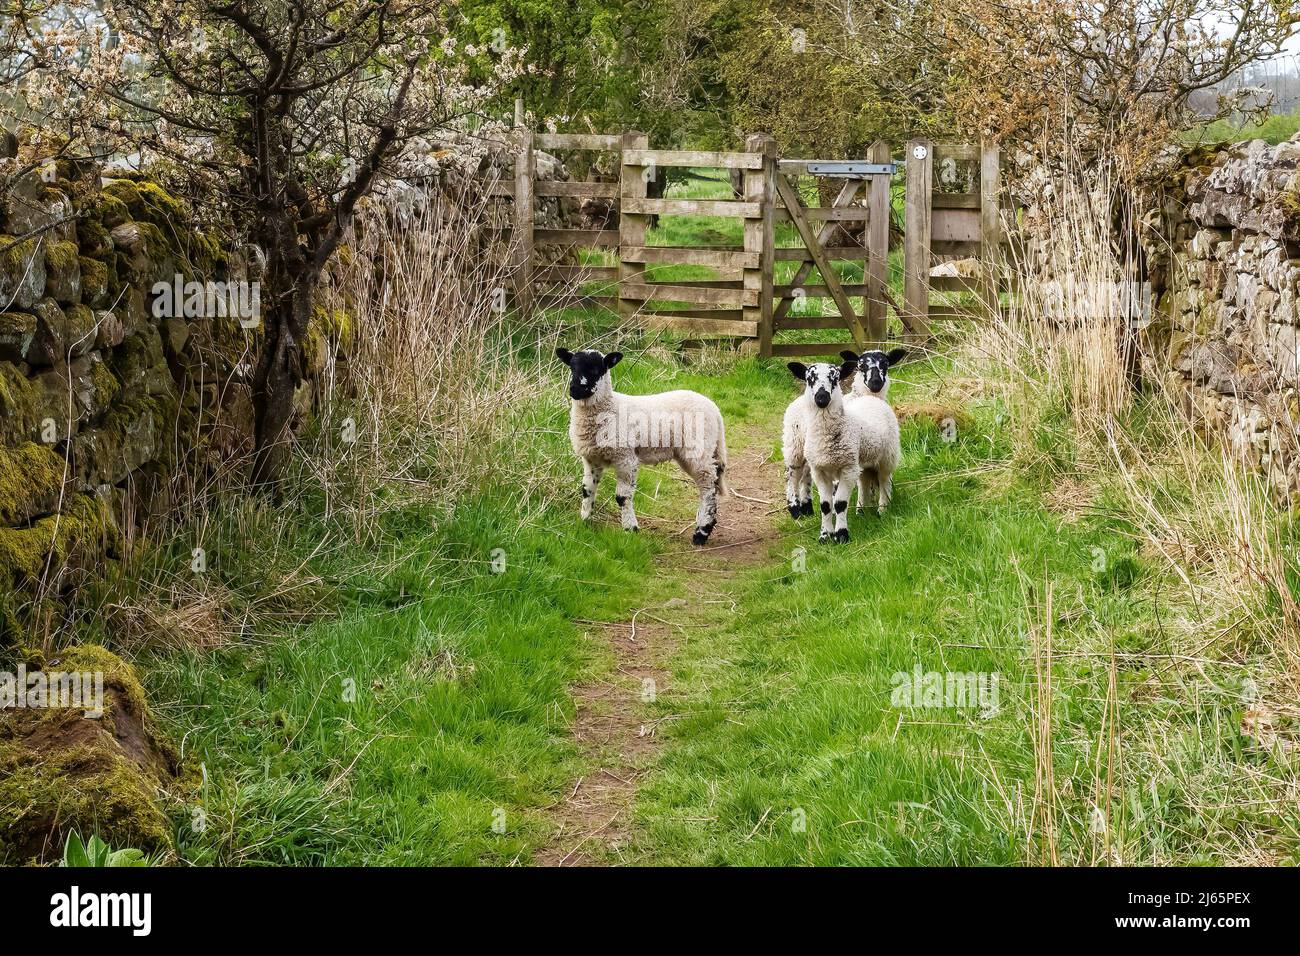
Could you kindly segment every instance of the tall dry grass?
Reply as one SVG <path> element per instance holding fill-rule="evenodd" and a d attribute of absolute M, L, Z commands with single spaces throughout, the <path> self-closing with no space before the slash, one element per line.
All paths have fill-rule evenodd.
<path fill-rule="evenodd" d="M 1158 626 L 1155 650 L 1128 652 L 1096 619 L 1090 635 L 1069 647 L 1065 635 L 1055 635 L 1056 665 L 1037 640 L 1031 650 L 1036 672 L 1031 740 L 1037 769 L 1032 841 L 1038 862 L 1056 862 L 1068 801 L 1055 791 L 1063 768 L 1053 766 L 1052 738 L 1079 732 L 1062 727 L 1052 698 L 1070 688 L 1102 704 L 1101 736 L 1093 742 L 1091 815 L 1079 811 L 1077 851 L 1062 862 L 1185 863 L 1188 854 L 1162 800 L 1167 785 L 1196 812 L 1224 822 L 1215 839 L 1224 859 L 1244 863 L 1273 862 L 1300 834 L 1279 817 L 1300 791 L 1300 613 L 1296 598 L 1300 569 L 1294 525 L 1266 482 L 1202 424 L 1187 418 L 1176 378 L 1150 373 L 1136 392 L 1124 351 L 1147 307 L 1146 291 L 1128 280 L 1139 272 L 1113 241 L 1109 217 L 1117 185 L 1078 172 L 1038 209 L 1037 240 L 1018 248 L 1008 265 L 1018 291 L 1005 309 L 966 340 L 961 360 L 996 385 L 1012 424 L 1014 465 L 1046 489 L 1085 488 L 1091 491 L 1078 510 L 1127 525 L 1139 555 L 1155 566 L 1130 599 L 1149 603 Z M 1095 665 L 1084 678 L 1066 673 L 1070 657 L 1107 662 L 1104 684 Z M 1239 802 L 1248 804 L 1247 823 L 1223 810 Z M 1149 672 L 1136 689 L 1116 677 Z M 1049 605 L 1039 629 L 1050 636 L 1054 623 Z M 1241 760 L 1237 747 L 1256 755 Z"/>

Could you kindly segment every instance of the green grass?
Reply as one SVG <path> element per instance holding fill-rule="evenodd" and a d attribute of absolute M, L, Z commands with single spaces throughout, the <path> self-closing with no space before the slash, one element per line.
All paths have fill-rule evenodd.
<path fill-rule="evenodd" d="M 1191 137 L 1197 141 L 1212 142 L 1237 142 L 1258 139 L 1264 140 L 1271 145 L 1276 145 L 1289 139 L 1300 130 L 1300 111 L 1287 114 L 1273 114 L 1255 122 L 1243 123 L 1230 120 L 1221 120 L 1201 126 L 1195 130 Z"/>
<path fill-rule="evenodd" d="M 1273 766 L 1242 746 L 1239 699 L 1222 689 L 1240 672 L 1209 667 L 1209 683 L 1161 668 L 1166 620 L 1193 613 L 1172 596 L 1168 573 L 1137 553 L 1118 507 L 1067 524 L 1041 504 L 1050 478 L 1011 466 L 1010 422 L 995 398 L 963 403 L 974 424 L 949 441 L 925 418 L 906 422 L 895 503 L 885 517 L 852 518 L 849 546 L 818 546 L 815 522 L 780 516 L 767 560 L 708 582 L 720 602 L 695 602 L 681 612 L 690 630 L 669 662 L 670 688 L 658 703 L 665 748 L 639 790 L 631 858 L 647 864 L 1011 864 L 1044 859 L 1035 816 L 1033 634 L 1045 628 L 1045 586 L 1053 591 L 1058 854 L 1066 863 L 1103 860 L 1092 814 L 1112 647 L 1126 654 L 1118 673 L 1128 773 L 1108 825 L 1123 863 L 1221 861 L 1235 836 L 1264 829 L 1295 860 L 1286 824 L 1258 807 Z M 567 446 L 563 370 L 556 364 L 545 402 L 506 424 L 519 467 L 542 477 L 532 494 L 493 479 L 451 513 L 415 501 L 376 499 L 378 514 L 365 541 L 316 494 L 305 490 L 287 507 L 233 501 L 205 533 L 212 559 L 204 587 L 246 594 L 253 626 L 215 650 L 152 650 L 138 656 L 159 718 L 206 781 L 189 804 L 173 807 L 180 858 L 191 864 L 507 864 L 526 861 L 551 832 L 545 811 L 589 770 L 570 738 L 571 684 L 609 673 L 615 661 L 589 622 L 616 621 L 701 585 L 693 570 L 653 561 L 694 503 L 670 464 L 643 470 L 637 497 L 645 533 L 621 533 L 613 514 L 611 475 L 604 479 L 593 524 L 577 519 L 579 468 Z M 609 333 L 606 312 L 571 310 L 553 316 L 571 347 L 595 342 L 627 353 L 614 378 L 626 393 L 691 387 L 715 398 L 727 419 L 733 460 L 748 440 L 778 457 L 780 413 L 796 387 L 782 363 L 704 355 L 684 363 L 668 334 Z M 998 674 L 1000 710 L 985 716 L 972 709 L 896 707 L 890 698 L 895 676 L 921 671 Z M 900 368 L 894 402 L 940 399 L 952 366 L 940 360 Z M 738 242 L 729 225 L 664 219 L 653 241 L 704 244 L 712 233 Z M 1069 459 L 1066 435 L 1043 432 L 1046 459 Z M 159 563 L 186 564 L 190 545 L 178 543 Z M 771 499 L 781 502 L 779 469 L 772 469 Z M 717 183 L 687 181 L 687 191 L 717 190 Z"/>

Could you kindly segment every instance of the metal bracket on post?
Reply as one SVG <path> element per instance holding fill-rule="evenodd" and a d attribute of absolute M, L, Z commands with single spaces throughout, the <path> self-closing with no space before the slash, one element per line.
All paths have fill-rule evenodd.
<path fill-rule="evenodd" d="M 857 161 L 808 161 L 806 165 L 808 174 L 828 177 L 851 178 L 880 175 L 894 175 L 898 166 L 895 162 L 875 163 Z"/>

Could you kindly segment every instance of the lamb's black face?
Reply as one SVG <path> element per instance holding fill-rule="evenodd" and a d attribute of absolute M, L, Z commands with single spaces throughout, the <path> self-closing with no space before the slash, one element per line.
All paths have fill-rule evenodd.
<path fill-rule="evenodd" d="M 864 352 L 858 358 L 858 372 L 868 390 L 872 393 L 879 394 L 886 386 L 888 369 L 899 362 L 905 356 L 905 349 L 898 348 L 887 353 L 880 350 L 872 350 Z M 853 353 L 843 353 L 846 358 Z"/>
<path fill-rule="evenodd" d="M 599 382 L 606 372 L 621 360 L 622 354 L 618 352 L 612 352 L 606 355 L 594 350 L 588 350 L 574 353 L 562 348 L 556 348 L 556 356 L 571 368 L 571 375 L 569 393 L 572 399 L 580 401 L 591 397 L 595 392 Z"/>

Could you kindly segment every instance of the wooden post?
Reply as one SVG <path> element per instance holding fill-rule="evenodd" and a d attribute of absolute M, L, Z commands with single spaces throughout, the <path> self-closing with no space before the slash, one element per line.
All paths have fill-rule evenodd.
<path fill-rule="evenodd" d="M 891 208 L 891 177 L 886 175 L 871 176 L 867 200 L 870 215 L 866 235 L 868 250 L 865 279 L 866 287 L 865 317 L 868 337 L 872 344 L 882 347 L 887 337 L 887 313 L 886 292 L 888 281 L 888 266 Z M 868 156 L 871 163 L 888 163 L 891 159 L 890 144 L 877 140 L 871 147 Z"/>
<path fill-rule="evenodd" d="M 981 169 L 980 174 L 982 297 L 990 318 L 996 318 L 1000 307 L 999 285 L 1002 273 L 1002 229 L 1000 211 L 1000 152 L 997 144 L 983 143 L 981 153 Z"/>
<path fill-rule="evenodd" d="M 757 323 L 759 356 L 766 358 L 771 357 L 773 332 L 774 206 L 774 180 L 776 164 L 776 146 L 774 137 L 766 134 L 752 134 L 746 138 L 745 151 L 762 153 L 765 159 L 760 170 L 745 170 L 743 178 L 742 200 L 762 204 L 759 218 L 746 218 L 744 225 L 744 252 L 759 252 L 759 267 L 743 269 L 742 288 L 758 291 L 758 305 L 743 307 L 743 319 Z"/>
<path fill-rule="evenodd" d="M 924 341 L 928 336 L 930 251 L 932 223 L 932 187 L 933 145 L 925 138 L 909 141 L 906 147 L 905 266 L 903 321 L 910 340 Z"/>
<path fill-rule="evenodd" d="M 521 129 L 525 124 L 525 118 L 524 99 L 522 95 L 516 96 L 514 107 L 514 126 Z"/>
<path fill-rule="evenodd" d="M 516 244 L 515 299 L 517 309 L 521 317 L 527 318 L 531 316 L 533 305 L 533 244 L 535 160 L 532 131 L 522 127 L 516 133 L 518 144 L 515 167 L 514 228 Z"/>
<path fill-rule="evenodd" d="M 643 150 L 648 148 L 648 137 L 645 133 L 630 132 L 623 134 L 620 158 L 620 214 L 619 221 L 618 312 L 621 320 L 625 321 L 635 315 L 644 300 L 625 297 L 625 292 L 631 283 L 644 283 L 645 263 L 627 261 L 624 251 L 645 246 L 648 219 L 646 215 L 627 212 L 628 200 L 647 198 L 647 177 L 653 173 L 651 167 L 627 164 L 624 160 L 628 150 Z"/>

